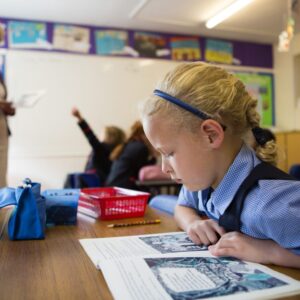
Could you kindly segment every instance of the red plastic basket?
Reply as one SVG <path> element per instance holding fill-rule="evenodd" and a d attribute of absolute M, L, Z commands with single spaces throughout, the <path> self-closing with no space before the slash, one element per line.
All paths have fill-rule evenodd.
<path fill-rule="evenodd" d="M 144 216 L 145 211 L 148 199 L 150 195 L 149 193 L 141 192 L 122 188 L 114 187 L 106 187 L 104 188 L 89 188 L 81 189 L 78 210 L 81 212 L 102 220 L 106 220 L 123 218 L 138 217 Z"/>

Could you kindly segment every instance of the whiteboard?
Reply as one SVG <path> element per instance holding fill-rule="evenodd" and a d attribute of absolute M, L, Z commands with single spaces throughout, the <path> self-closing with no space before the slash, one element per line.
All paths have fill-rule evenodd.
<path fill-rule="evenodd" d="M 138 117 L 137 103 L 151 94 L 156 84 L 165 74 L 169 70 L 175 67 L 179 62 L 161 60 L 124 58 L 114 57 L 105 57 L 45 52 L 9 50 L 7 54 L 6 61 L 6 79 L 10 98 L 15 97 L 25 92 L 39 90 L 46 90 L 45 97 L 32 108 L 18 108 L 17 115 L 9 120 L 12 133 L 10 141 L 10 156 L 15 157 L 46 157 L 86 155 L 90 148 L 79 128 L 75 118 L 70 114 L 73 106 L 77 106 L 96 133 L 100 133 L 101 128 L 106 125 L 116 125 L 126 130 Z"/>

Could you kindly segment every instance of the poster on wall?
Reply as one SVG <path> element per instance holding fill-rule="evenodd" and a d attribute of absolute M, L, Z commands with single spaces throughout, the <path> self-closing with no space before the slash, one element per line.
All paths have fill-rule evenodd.
<path fill-rule="evenodd" d="M 201 58 L 201 53 L 199 39 L 194 37 L 171 37 L 170 40 L 171 54 L 171 58 L 174 60 L 180 60 L 191 61 L 200 60 Z"/>
<path fill-rule="evenodd" d="M 156 58 L 163 57 L 161 58 L 169 57 L 170 53 L 170 51 L 167 46 L 167 43 L 166 38 L 164 35 L 148 33 L 146 32 L 135 32 L 134 35 L 134 49 L 138 52 L 139 56 L 143 57 L 147 57 Z"/>
<path fill-rule="evenodd" d="M 128 44 L 129 44 L 128 39 L 128 32 L 123 30 L 96 30 L 95 33 L 96 50 L 96 54 L 103 55 L 123 55 L 130 54 L 128 50 L 129 49 Z"/>
<path fill-rule="evenodd" d="M 274 114 L 274 105 L 275 99 L 274 101 L 273 80 L 273 74 L 262 73 L 233 72 L 245 85 L 247 90 L 251 95 L 253 97 L 258 100 L 258 110 L 261 116 L 261 126 L 266 127 L 275 125 Z"/>
<path fill-rule="evenodd" d="M 28 22 L 14 21 L 10 21 L 8 26 L 8 30 L 9 46 L 13 48 L 30 48 L 47 49 L 51 48 L 49 43 L 47 39 L 47 32 L 45 23 L 37 22 Z"/>
<path fill-rule="evenodd" d="M 53 32 L 53 48 L 63 50 L 75 52 L 88 53 L 90 48 L 90 30 L 87 28 L 77 26 L 63 25 L 55 25 Z"/>
<path fill-rule="evenodd" d="M 5 33 L 6 35 L 5 28 L 5 24 L 2 22 L 0 22 L 0 47 L 4 47 L 5 45 Z"/>
<path fill-rule="evenodd" d="M 205 60 L 209 62 L 214 62 L 224 64 L 232 64 L 233 62 L 233 44 L 229 42 L 222 41 L 210 39 L 206 39 L 205 46 Z"/>

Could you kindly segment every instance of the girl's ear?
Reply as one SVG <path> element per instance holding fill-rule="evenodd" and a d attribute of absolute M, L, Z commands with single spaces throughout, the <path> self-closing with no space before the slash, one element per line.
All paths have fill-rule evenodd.
<path fill-rule="evenodd" d="M 201 131 L 203 135 L 207 138 L 207 142 L 209 146 L 213 149 L 217 149 L 221 146 L 224 139 L 224 131 L 221 125 L 217 121 L 210 119 L 203 121 L 201 125 Z"/>

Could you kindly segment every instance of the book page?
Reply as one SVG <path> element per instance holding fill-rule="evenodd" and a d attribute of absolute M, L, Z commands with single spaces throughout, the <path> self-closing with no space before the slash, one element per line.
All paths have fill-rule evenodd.
<path fill-rule="evenodd" d="M 172 232 L 170 233 L 156 234 L 133 236 L 107 238 L 85 239 L 81 239 L 80 242 L 82 246 L 90 258 L 97 268 L 100 268 L 101 262 L 105 260 L 117 259 L 130 257 L 134 257 L 157 254 L 167 254 L 188 253 L 192 254 L 196 251 L 208 250 L 206 246 L 202 246 L 196 245 L 190 240 L 185 232 Z"/>
<path fill-rule="evenodd" d="M 290 295 L 300 293 L 300 282 L 258 264 L 244 262 L 233 258 L 220 258 L 212 257 L 207 251 L 195 252 L 191 258 L 184 255 L 171 256 L 167 255 L 163 256 L 155 256 L 121 259 L 109 261 L 103 261 L 101 267 L 103 274 L 110 289 L 113 295 L 115 300 L 147 300 L 158 299 L 162 300 L 199 299 L 231 300 L 256 299 L 272 299 L 281 297 L 284 295 Z"/>

